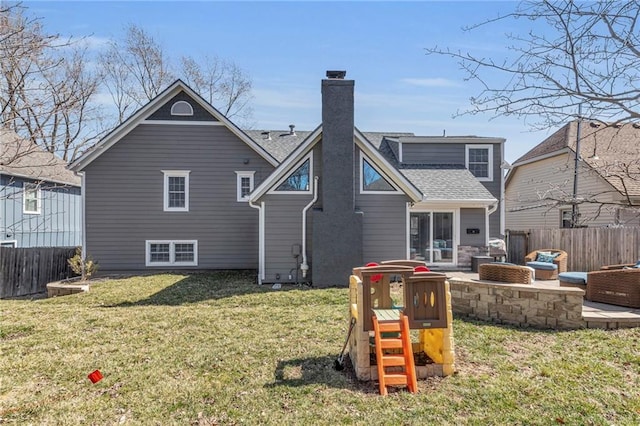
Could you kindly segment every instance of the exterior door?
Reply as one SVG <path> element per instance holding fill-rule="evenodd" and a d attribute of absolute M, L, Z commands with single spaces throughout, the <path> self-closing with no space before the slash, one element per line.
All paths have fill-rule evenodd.
<path fill-rule="evenodd" d="M 456 257 L 455 253 L 457 249 L 454 236 L 454 216 L 453 212 L 416 212 L 410 214 L 410 253 L 412 259 L 423 260 L 431 264 L 454 264 Z"/>

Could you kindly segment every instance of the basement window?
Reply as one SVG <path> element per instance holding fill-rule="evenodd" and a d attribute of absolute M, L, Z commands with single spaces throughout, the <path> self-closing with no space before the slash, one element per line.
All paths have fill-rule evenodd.
<path fill-rule="evenodd" d="M 146 240 L 146 266 L 197 266 L 197 240 Z"/>

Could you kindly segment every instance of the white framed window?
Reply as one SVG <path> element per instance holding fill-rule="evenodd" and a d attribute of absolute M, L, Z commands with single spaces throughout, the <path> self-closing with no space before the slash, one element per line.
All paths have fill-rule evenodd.
<path fill-rule="evenodd" d="M 41 214 L 41 190 L 39 185 L 33 183 L 23 182 L 23 214 Z"/>
<path fill-rule="evenodd" d="M 269 192 L 271 193 L 309 194 L 312 192 L 311 183 L 311 177 L 313 174 L 313 158 L 312 154 L 311 153 L 294 166 L 293 171 L 275 185 L 275 189 Z"/>
<path fill-rule="evenodd" d="M 193 116 L 193 109 L 191 105 L 187 102 L 185 101 L 177 101 L 172 105 L 171 110 L 171 115 L 174 116 Z"/>
<path fill-rule="evenodd" d="M 184 212 L 189 211 L 189 177 L 190 171 L 168 170 L 163 170 L 164 178 L 164 187 L 163 191 L 164 195 L 164 211 L 180 211 Z"/>
<path fill-rule="evenodd" d="M 146 249 L 145 266 L 197 266 L 198 262 L 197 240 L 146 240 Z"/>
<path fill-rule="evenodd" d="M 16 248 L 17 246 L 17 240 L 2 240 L 4 241 L 0 241 L 0 247 Z"/>
<path fill-rule="evenodd" d="M 360 156 L 360 193 L 375 194 L 383 194 L 398 193 L 399 191 L 383 174 L 361 153 Z"/>
<path fill-rule="evenodd" d="M 236 171 L 237 181 L 237 202 L 248 202 L 250 195 L 254 188 L 254 177 L 255 171 Z"/>
<path fill-rule="evenodd" d="M 486 145 L 474 144 L 472 145 L 466 145 L 466 159 L 465 164 L 467 169 L 480 181 L 493 181 L 493 145 Z"/>

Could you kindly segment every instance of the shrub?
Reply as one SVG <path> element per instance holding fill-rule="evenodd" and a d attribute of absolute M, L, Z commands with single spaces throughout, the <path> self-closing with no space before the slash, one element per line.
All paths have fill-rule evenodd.
<path fill-rule="evenodd" d="M 78 247 L 76 251 L 74 256 L 67 260 L 68 263 L 74 273 L 81 276 L 83 281 L 89 278 L 98 271 L 98 264 L 94 262 L 91 256 L 87 256 L 83 262 L 82 255 L 82 248 Z"/>

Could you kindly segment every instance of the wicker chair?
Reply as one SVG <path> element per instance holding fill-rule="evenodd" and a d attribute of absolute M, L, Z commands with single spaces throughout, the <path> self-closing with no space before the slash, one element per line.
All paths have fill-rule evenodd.
<path fill-rule="evenodd" d="M 535 262 L 538 254 L 538 252 L 551 252 L 552 254 L 559 253 L 553 261 L 557 268 L 553 270 L 539 269 L 534 266 L 536 279 L 545 280 L 553 280 L 558 279 L 558 273 L 567 272 L 567 254 L 564 250 L 550 249 L 539 249 L 528 254 L 525 258 L 525 264 L 529 262 Z"/>
<path fill-rule="evenodd" d="M 531 284 L 533 280 L 533 272 L 529 267 L 523 266 L 499 263 L 487 263 L 479 265 L 479 279 L 482 280 L 498 281 L 499 282 L 521 284 Z"/>
<path fill-rule="evenodd" d="M 589 272 L 587 275 L 586 299 L 591 301 L 635 308 L 640 308 L 640 268 L 629 268 L 627 269 L 612 269 Z"/>

